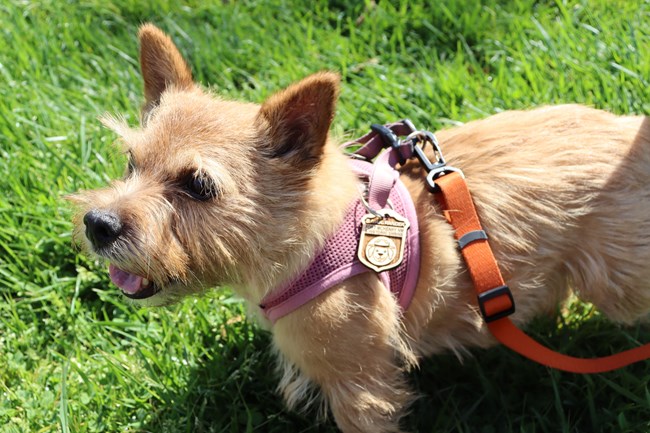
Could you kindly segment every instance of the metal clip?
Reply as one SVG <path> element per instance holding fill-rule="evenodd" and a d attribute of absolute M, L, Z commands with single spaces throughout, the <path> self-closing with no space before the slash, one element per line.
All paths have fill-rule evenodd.
<path fill-rule="evenodd" d="M 415 155 L 427 173 L 426 179 L 429 190 L 435 193 L 439 192 L 439 188 L 434 181 L 442 176 L 451 172 L 458 172 L 464 179 L 464 174 L 460 169 L 447 165 L 435 135 L 429 131 L 415 131 L 407 136 L 404 142 L 410 142 L 412 146 Z M 425 147 L 427 142 L 432 145 L 435 161 L 431 162 L 424 152 Z"/>
<path fill-rule="evenodd" d="M 378 211 L 372 208 L 366 199 L 366 194 L 367 192 L 364 184 L 359 184 L 358 188 L 360 196 L 360 200 L 363 205 L 368 213 L 373 215 L 377 217 L 384 218 L 384 215 Z"/>

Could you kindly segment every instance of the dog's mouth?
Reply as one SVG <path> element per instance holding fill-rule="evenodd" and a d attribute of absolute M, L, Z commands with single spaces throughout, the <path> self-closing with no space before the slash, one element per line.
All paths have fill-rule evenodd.
<path fill-rule="evenodd" d="M 152 281 L 144 277 L 123 270 L 112 264 L 109 264 L 109 275 L 111 280 L 122 292 L 127 297 L 133 299 L 145 299 L 153 296 L 160 291 L 160 288 Z"/>

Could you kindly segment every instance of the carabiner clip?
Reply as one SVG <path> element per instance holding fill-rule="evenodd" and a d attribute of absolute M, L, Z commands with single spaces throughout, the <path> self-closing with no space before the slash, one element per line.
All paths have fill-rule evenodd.
<path fill-rule="evenodd" d="M 464 174 L 460 169 L 453 167 L 447 165 L 435 135 L 429 131 L 416 131 L 408 135 L 405 142 L 411 142 L 414 153 L 417 158 L 427 173 L 426 181 L 429 190 L 434 193 L 439 192 L 439 188 L 434 181 L 442 176 L 451 172 L 458 172 L 464 179 Z M 424 148 L 427 142 L 431 143 L 435 159 L 435 163 L 429 159 L 424 152 Z M 418 145 L 422 141 L 422 146 Z"/>

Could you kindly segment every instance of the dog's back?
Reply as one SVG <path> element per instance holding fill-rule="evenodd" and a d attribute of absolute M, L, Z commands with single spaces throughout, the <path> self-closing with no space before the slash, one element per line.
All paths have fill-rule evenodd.
<path fill-rule="evenodd" d="M 621 116 L 577 105 L 562 105 L 527 111 L 510 111 L 448 130 L 440 131 L 437 135 L 448 161 L 463 170 L 479 213 L 504 276 L 512 290 L 517 303 L 517 313 L 512 319 L 521 324 L 542 313 L 554 311 L 571 288 L 583 299 L 593 303 L 612 320 L 630 324 L 647 315 L 650 307 L 650 191 L 647 187 L 650 179 L 650 123 L 646 117 Z M 429 194 L 421 194 L 423 176 L 417 169 L 407 175 L 413 179 L 410 185 L 418 199 L 422 225 L 429 224 L 429 243 L 440 253 L 430 261 L 432 269 L 420 287 L 418 296 L 429 299 L 429 304 L 450 314 L 430 314 L 427 334 L 454 333 L 448 341 L 454 347 L 469 344 L 485 345 L 481 319 L 467 320 L 468 305 L 475 304 L 471 283 L 457 262 L 458 254 L 453 248 L 443 249 L 441 243 L 454 244 L 448 226 L 431 216 L 429 208 L 438 206 Z M 440 348 L 431 344 L 423 351 L 428 352 Z M 446 263 L 451 264 L 448 269 L 441 268 Z"/>

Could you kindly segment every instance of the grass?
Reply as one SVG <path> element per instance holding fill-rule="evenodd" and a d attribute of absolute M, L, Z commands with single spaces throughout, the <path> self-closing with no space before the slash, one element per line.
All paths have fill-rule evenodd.
<path fill-rule="evenodd" d="M 460 1 L 328 1 L 207 2 L 192 0 L 181 6 L 170 0 L 88 0 L 77 2 L 8 0 L 0 4 L 0 347 L 0 431 L 4 433 L 45 432 L 335 432 L 333 423 L 316 424 L 313 413 L 298 415 L 285 411 L 273 391 L 275 380 L 267 335 L 246 320 L 243 306 L 226 289 L 164 310 L 138 310 L 126 305 L 110 286 L 103 265 L 80 255 L 71 247 L 70 207 L 61 199 L 66 193 L 102 185 L 122 172 L 124 160 L 112 146 L 114 135 L 100 127 L 96 117 L 105 111 L 123 113 L 135 124 L 142 99 L 135 34 L 140 22 L 152 21 L 170 33 L 193 66 L 195 77 L 227 96 L 259 102 L 279 88 L 316 70 L 340 70 L 344 84 L 334 129 L 336 134 L 361 135 L 370 124 L 409 117 L 419 126 L 436 129 L 508 109 L 563 102 L 579 102 L 621 113 L 650 113 L 650 3 L 617 1 Z M 585 376 L 556 372 L 534 364 L 502 348 L 480 351 L 462 365 L 449 354 L 428 360 L 411 378 L 423 395 L 405 421 L 405 428 L 420 432 L 650 432 L 649 362 L 641 363 L 613 373 Z M 531 327 L 537 337 L 553 346 L 586 357 L 650 341 L 649 328 L 619 329 L 582 304 L 575 303 L 561 322 L 543 321 Z"/>

